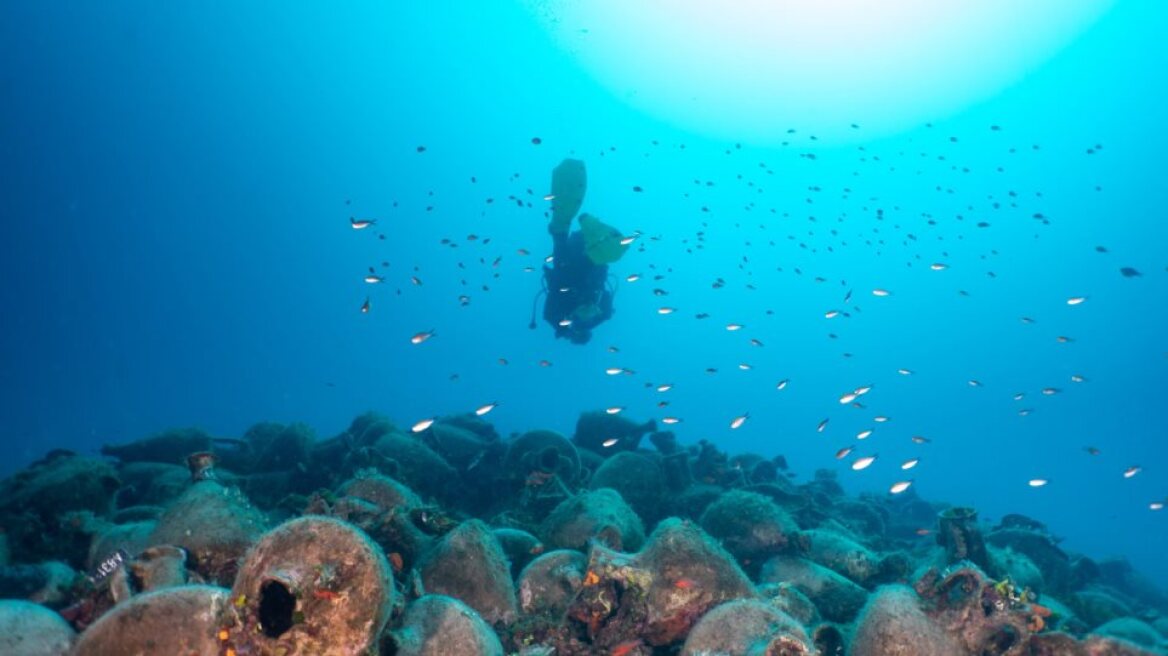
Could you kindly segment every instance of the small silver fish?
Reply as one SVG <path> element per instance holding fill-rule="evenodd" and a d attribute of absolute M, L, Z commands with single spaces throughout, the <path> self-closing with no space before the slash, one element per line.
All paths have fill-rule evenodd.
<path fill-rule="evenodd" d="M 899 494 L 905 491 L 912 485 L 913 481 L 911 480 L 907 480 L 894 483 L 889 490 L 891 494 Z"/>
<path fill-rule="evenodd" d="M 878 456 L 874 455 L 870 456 L 866 456 L 858 458 L 852 463 L 851 468 L 856 471 L 861 471 L 871 466 L 876 460 Z"/>

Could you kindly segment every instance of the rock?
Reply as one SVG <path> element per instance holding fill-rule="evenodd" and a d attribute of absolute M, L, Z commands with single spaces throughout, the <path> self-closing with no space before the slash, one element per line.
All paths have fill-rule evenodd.
<path fill-rule="evenodd" d="M 114 607 L 81 634 L 70 656 L 149 656 L 155 654 L 218 654 L 226 646 L 218 638 L 219 619 L 227 605 L 228 591 L 218 587 L 195 585 L 169 588 L 140 595 Z"/>
<path fill-rule="evenodd" d="M 39 604 L 21 600 L 0 599 L 0 653 L 9 656 L 64 656 L 70 652 L 76 637 L 75 632 L 60 615 Z"/>
<path fill-rule="evenodd" d="M 519 609 L 526 615 L 540 615 L 557 622 L 561 620 L 582 586 L 587 559 L 580 552 L 572 550 L 556 550 L 541 555 L 526 566 L 518 577 Z"/>
<path fill-rule="evenodd" d="M 868 599 L 868 592 L 847 578 L 827 568 L 802 558 L 786 555 L 781 555 L 770 559 L 763 566 L 759 579 L 761 583 L 789 583 L 809 598 L 816 606 L 822 616 L 829 621 L 844 623 L 852 621 Z"/>
<path fill-rule="evenodd" d="M 703 512 L 700 522 L 703 529 L 722 544 L 744 567 L 755 569 L 769 556 L 794 550 L 794 541 L 799 530 L 791 517 L 768 498 L 758 494 L 734 490 L 724 493 Z"/>
<path fill-rule="evenodd" d="M 507 560 L 502 548 L 488 526 L 479 520 L 468 520 L 443 537 L 432 549 L 423 556 L 418 567 L 426 593 L 452 596 L 473 608 L 490 624 L 508 623 L 514 620 L 517 614 L 516 598 Z"/>
<path fill-rule="evenodd" d="M 287 521 L 263 535 L 247 555 L 231 593 L 229 643 L 240 654 L 257 653 L 272 654 L 285 647 L 287 652 L 334 656 L 363 654 L 375 647 L 389 616 L 395 597 L 391 567 L 378 546 L 363 533 L 347 523 L 323 517 L 304 517 Z"/>
<path fill-rule="evenodd" d="M 616 491 L 609 489 L 599 489 L 574 496 L 560 503 L 543 522 L 539 531 L 542 541 L 551 548 L 565 548 L 584 551 L 594 537 L 614 549 L 632 551 L 640 548 L 644 541 L 644 529 L 641 520 Z"/>
<path fill-rule="evenodd" d="M 169 506 L 158 522 L 149 540 L 151 544 L 169 544 L 185 548 L 192 558 L 194 569 L 209 581 L 228 585 L 235 577 L 239 562 L 266 527 L 266 520 L 237 489 L 225 487 L 214 481 L 203 481 L 193 485 Z"/>
<path fill-rule="evenodd" d="M 903 585 L 888 585 L 880 588 L 871 596 L 857 620 L 850 652 L 852 656 L 964 656 L 967 652 L 928 617 L 921 607 L 921 601 L 913 589 Z"/>
<path fill-rule="evenodd" d="M 409 604 L 399 628 L 390 634 L 389 640 L 393 645 L 382 649 L 382 653 L 391 653 L 397 656 L 504 656 L 503 648 L 498 638 L 489 625 L 471 608 L 457 599 L 441 595 L 428 594 Z"/>
<path fill-rule="evenodd" d="M 662 497 L 665 491 L 662 470 L 658 463 L 645 455 L 626 451 L 617 453 L 606 459 L 594 473 L 589 481 L 589 487 L 593 490 L 608 488 L 616 490 L 643 521 L 652 524 L 662 515 Z"/>
<path fill-rule="evenodd" d="M 712 653 L 727 656 L 753 656 L 763 654 L 774 656 L 796 656 L 813 654 L 809 638 L 799 623 L 781 611 L 764 602 L 755 600 L 735 600 L 720 605 L 704 615 L 689 634 L 681 650 L 681 656 L 701 656 Z"/>

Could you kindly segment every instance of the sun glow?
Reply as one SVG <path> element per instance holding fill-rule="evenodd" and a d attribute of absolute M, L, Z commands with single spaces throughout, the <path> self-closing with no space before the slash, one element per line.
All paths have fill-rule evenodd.
<path fill-rule="evenodd" d="M 753 0 L 527 0 L 563 47 L 575 55 L 585 69 L 626 103 L 669 123 L 712 135 L 774 142 L 786 138 L 788 127 L 812 132 L 827 140 L 846 141 L 856 138 L 853 122 L 870 138 L 941 118 L 991 96 L 1024 77 L 1064 47 L 1112 6 L 1112 0 Z"/>

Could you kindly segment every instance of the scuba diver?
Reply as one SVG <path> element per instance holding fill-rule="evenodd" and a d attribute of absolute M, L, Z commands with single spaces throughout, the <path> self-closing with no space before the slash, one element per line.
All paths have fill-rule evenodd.
<path fill-rule="evenodd" d="M 617 261 L 628 247 L 620 232 L 588 214 L 579 215 L 579 230 L 571 232 L 571 222 L 581 207 L 586 186 L 585 164 L 580 160 L 566 159 L 553 170 L 552 189 L 552 216 L 548 228 L 553 244 L 552 265 L 544 265 L 542 294 L 546 295 L 543 317 L 552 327 L 557 338 L 566 338 L 575 344 L 585 344 L 590 340 L 593 329 L 613 316 L 614 288 L 608 284 L 607 264 Z M 530 328 L 535 329 L 534 308 Z"/>

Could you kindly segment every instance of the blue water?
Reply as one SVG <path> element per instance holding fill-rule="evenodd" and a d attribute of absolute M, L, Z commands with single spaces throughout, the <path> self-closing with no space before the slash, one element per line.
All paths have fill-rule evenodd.
<path fill-rule="evenodd" d="M 260 421 L 304 421 L 324 437 L 339 433 L 355 415 L 374 408 L 402 424 L 499 402 L 488 416 L 504 434 L 542 426 L 570 433 L 579 411 L 616 406 L 635 419 L 676 416 L 682 442 L 709 438 L 728 450 L 784 454 L 803 481 L 821 467 L 837 470 L 848 489 L 886 494 L 891 483 L 909 478 L 925 498 L 975 506 L 989 519 L 1017 511 L 1045 521 L 1068 549 L 1099 557 L 1124 555 L 1161 587 L 1168 587 L 1168 512 L 1148 509 L 1168 494 L 1168 243 L 1163 90 L 1168 88 L 1168 51 L 1161 42 L 1168 8 L 1123 0 L 1062 49 L 991 98 L 908 130 L 866 135 L 861 107 L 854 138 L 818 141 L 794 123 L 789 145 L 712 137 L 649 116 L 603 86 L 523 8 L 505 1 L 398 10 L 376 5 L 238 7 L 234 5 L 9 3 L 0 8 L 0 210 L 3 331 L 0 341 L 0 432 L 5 476 L 57 446 L 87 453 L 175 426 L 197 425 L 229 437 Z M 547 324 L 527 328 L 543 257 L 551 253 L 544 215 L 551 168 L 568 155 L 587 161 L 590 183 L 583 209 L 640 238 L 610 272 L 619 280 L 615 316 L 583 347 L 555 340 Z M 879 459 L 862 473 L 832 455 L 850 443 Z M 860 409 L 839 404 L 840 394 L 871 384 Z M 371 230 L 353 231 L 349 216 L 378 219 Z M 361 281 L 370 265 L 387 278 L 380 286 Z M 415 346 L 409 336 L 431 328 L 436 336 Z M 912 456 L 922 463 L 907 475 L 898 465 Z M 748 411 L 751 419 L 734 431 L 729 421 Z M 632 375 L 607 376 L 606 367 L 630 368 Z M 645 385 L 674 383 L 666 394 Z"/>

